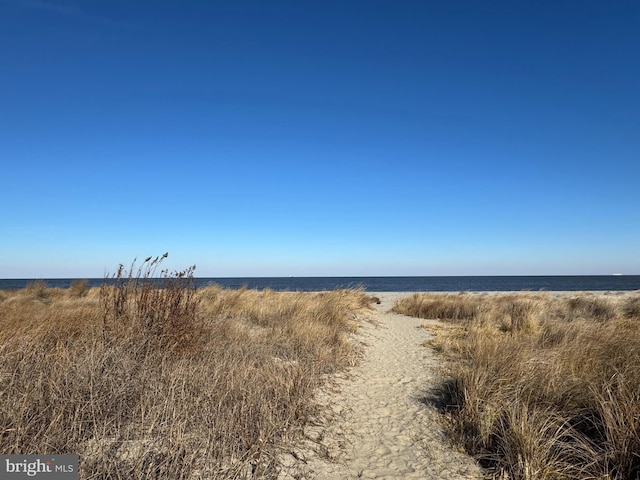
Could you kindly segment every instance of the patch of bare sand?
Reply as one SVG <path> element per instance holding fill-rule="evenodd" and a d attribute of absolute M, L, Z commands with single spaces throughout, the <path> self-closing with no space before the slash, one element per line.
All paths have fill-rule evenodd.
<path fill-rule="evenodd" d="M 373 479 L 457 479 L 482 478 L 481 471 L 472 458 L 455 450 L 446 440 L 436 407 L 425 401 L 436 386 L 439 361 L 432 350 L 423 346 L 431 335 L 422 325 L 422 320 L 388 312 L 395 301 L 409 293 L 386 293 L 371 293 L 381 299 L 373 322 L 365 324 L 361 329 L 357 339 L 364 345 L 364 355 L 360 364 L 338 379 L 332 389 L 321 392 L 319 399 L 328 415 L 306 429 L 306 441 L 295 450 L 282 455 L 281 460 L 283 467 L 278 480 L 302 479 L 341 480 L 364 478 Z"/>

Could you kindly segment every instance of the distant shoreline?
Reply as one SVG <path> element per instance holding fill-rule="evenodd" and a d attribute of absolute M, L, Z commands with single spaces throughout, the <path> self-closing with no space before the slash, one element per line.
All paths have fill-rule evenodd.
<path fill-rule="evenodd" d="M 351 289 L 360 288 L 367 291 L 388 292 L 458 292 L 462 291 L 475 292 L 566 291 L 627 291 L 640 290 L 640 275 L 611 275 L 513 276 L 390 276 L 368 277 L 210 277 L 194 278 L 195 285 L 199 288 L 214 284 L 227 288 L 235 289 L 244 288 L 261 290 L 268 289 L 279 291 L 323 291 L 347 288 Z M 49 278 L 47 279 L 0 279 L 0 290 L 11 290 L 23 288 L 32 283 L 41 281 L 49 288 L 67 288 L 74 282 L 86 280 L 88 288 L 103 285 L 104 278 L 81 279 L 65 278 Z"/>

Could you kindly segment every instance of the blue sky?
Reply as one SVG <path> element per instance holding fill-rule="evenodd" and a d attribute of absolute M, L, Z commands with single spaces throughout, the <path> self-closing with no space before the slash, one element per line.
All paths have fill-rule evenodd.
<path fill-rule="evenodd" d="M 640 274 L 640 3 L 633 1 L 241 1 L 134 1 L 0 0 L 0 136 L 2 220 L 0 227 L 0 278 L 99 277 L 134 259 L 169 252 L 169 269 L 197 264 L 197 276 Z"/>

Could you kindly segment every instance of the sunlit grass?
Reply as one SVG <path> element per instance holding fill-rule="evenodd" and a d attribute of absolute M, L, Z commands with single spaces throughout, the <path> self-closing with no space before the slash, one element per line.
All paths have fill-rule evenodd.
<path fill-rule="evenodd" d="M 162 282 L 146 282 L 155 275 L 151 258 L 140 269 L 121 269 L 112 285 L 89 289 L 80 283 L 68 289 L 52 289 L 40 284 L 0 294 L 0 451 L 6 454 L 67 453 L 81 455 L 81 478 L 146 479 L 242 478 L 248 475 L 267 478 L 276 475 L 278 448 L 296 439 L 314 409 L 313 394 L 329 374 L 354 362 L 357 354 L 348 337 L 358 326 L 358 315 L 368 312 L 369 298 L 361 291 L 343 290 L 320 293 L 280 293 L 271 291 L 231 290 L 213 286 L 195 290 L 190 280 L 192 270 L 159 276 Z"/>
<path fill-rule="evenodd" d="M 464 327 L 452 329 L 440 328 L 436 344 L 449 360 L 449 366 L 443 379 L 442 390 L 452 438 L 482 462 L 496 478 L 527 479 L 631 479 L 640 476 L 640 327 L 638 308 L 640 294 L 623 295 L 562 295 L 525 293 L 519 294 L 459 294 L 455 295 L 421 294 L 400 301 L 393 307 L 396 311 L 426 318 L 438 318 Z"/>

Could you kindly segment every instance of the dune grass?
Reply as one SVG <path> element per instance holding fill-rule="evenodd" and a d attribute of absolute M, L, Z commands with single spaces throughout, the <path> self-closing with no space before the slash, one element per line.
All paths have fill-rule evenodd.
<path fill-rule="evenodd" d="M 640 477 L 640 314 L 640 292 L 624 295 L 586 294 L 554 295 L 546 293 L 496 294 L 418 294 L 398 302 L 393 309 L 400 313 L 453 323 L 463 328 L 442 329 L 436 341 L 439 348 L 450 360 L 442 381 L 442 391 L 452 438 L 478 459 L 494 478 L 526 479 L 635 479 Z"/>
<path fill-rule="evenodd" d="M 358 325 L 358 315 L 367 313 L 370 299 L 361 291 L 345 290 L 317 293 L 297 293 L 229 289 L 213 286 L 195 290 L 192 280 L 193 268 L 180 272 L 155 274 L 162 257 L 145 261 L 140 269 L 122 267 L 108 285 L 89 289 L 81 281 L 68 289 L 53 289 L 39 283 L 17 291 L 3 291 L 0 297 L 0 451 L 6 454 L 67 453 L 80 455 L 80 479 L 121 479 L 276 478 L 279 452 L 296 438 L 314 410 L 313 394 L 329 374 L 355 362 L 357 355 L 348 338 Z"/>

